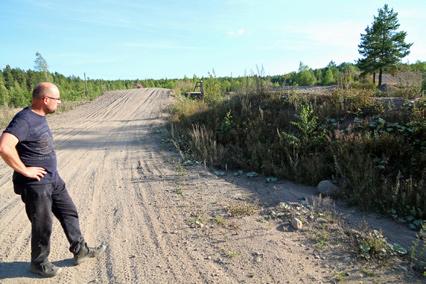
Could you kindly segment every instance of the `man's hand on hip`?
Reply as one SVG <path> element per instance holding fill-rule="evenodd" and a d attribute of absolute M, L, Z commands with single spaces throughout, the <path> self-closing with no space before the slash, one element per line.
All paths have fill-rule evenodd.
<path fill-rule="evenodd" d="M 0 155 L 6 163 L 8 165 L 12 168 L 17 172 L 29 178 L 35 179 L 39 181 L 45 176 L 47 172 L 44 168 L 40 167 L 26 167 L 20 158 L 16 149 L 16 145 L 17 145 L 19 141 L 17 137 L 9 133 L 3 133 L 0 137 Z"/>
<path fill-rule="evenodd" d="M 35 179 L 39 181 L 43 178 L 46 174 L 47 173 L 45 169 L 40 167 L 27 167 L 25 172 L 24 173 L 24 174 L 26 177 Z"/>

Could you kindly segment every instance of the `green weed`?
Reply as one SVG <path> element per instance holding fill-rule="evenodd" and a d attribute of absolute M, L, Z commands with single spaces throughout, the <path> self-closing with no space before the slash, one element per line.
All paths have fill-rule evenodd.
<path fill-rule="evenodd" d="M 346 278 L 346 273 L 343 271 L 339 271 L 341 272 L 337 272 L 334 276 L 334 278 L 337 282 L 341 282 L 345 280 Z"/>
<path fill-rule="evenodd" d="M 201 213 L 191 213 L 189 218 L 187 220 L 187 224 L 192 228 L 204 228 L 205 224 L 206 224 L 205 220 L 206 220 L 204 215 Z"/>
<path fill-rule="evenodd" d="M 383 236 L 383 234 L 375 230 L 372 231 L 369 231 L 365 234 L 361 234 L 357 239 L 360 256 L 366 259 L 375 258 L 382 259 L 389 256 L 394 254 L 391 248 L 388 243 Z"/>
<path fill-rule="evenodd" d="M 241 254 L 237 251 L 231 250 L 227 250 L 223 249 L 222 251 L 222 255 L 223 255 L 228 258 L 231 259 L 236 257 L 240 255 Z"/>
<path fill-rule="evenodd" d="M 321 230 L 314 232 L 313 237 L 312 237 L 315 243 L 314 242 L 314 247 L 319 250 L 324 250 L 327 246 L 330 239 L 330 237 L 329 233 L 326 228 L 321 229 Z"/>
<path fill-rule="evenodd" d="M 215 215 L 217 216 L 214 216 L 213 220 L 216 224 L 221 226 L 225 226 L 226 222 L 226 220 L 223 216 L 219 215 Z"/>
<path fill-rule="evenodd" d="M 187 175 L 187 171 L 185 167 L 179 162 L 177 164 L 176 162 L 175 168 L 177 175 L 182 176 L 183 176 Z"/>
<path fill-rule="evenodd" d="M 361 273 L 367 276 L 368 277 L 374 277 L 376 276 L 375 272 L 371 270 L 364 267 L 361 269 Z"/>
<path fill-rule="evenodd" d="M 237 204 L 234 204 L 230 205 L 226 208 L 228 213 L 232 216 L 237 217 L 250 216 L 254 214 L 258 211 L 258 206 L 248 203 L 241 203 Z"/>
<path fill-rule="evenodd" d="M 175 192 L 176 194 L 180 196 L 183 196 L 183 191 L 182 187 L 178 185 L 177 187 L 176 185 Z"/>

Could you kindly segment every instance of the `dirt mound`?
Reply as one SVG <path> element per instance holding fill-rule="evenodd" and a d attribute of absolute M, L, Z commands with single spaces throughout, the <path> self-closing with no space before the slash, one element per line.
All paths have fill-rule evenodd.
<path fill-rule="evenodd" d="M 399 72 L 394 75 L 390 74 L 383 74 L 382 77 L 382 84 L 386 85 L 402 87 L 417 87 L 421 86 L 422 82 L 422 74 L 419 72 Z"/>

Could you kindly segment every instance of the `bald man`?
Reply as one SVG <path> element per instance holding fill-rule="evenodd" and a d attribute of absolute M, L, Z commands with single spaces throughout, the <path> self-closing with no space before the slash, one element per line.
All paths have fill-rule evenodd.
<path fill-rule="evenodd" d="M 59 221 L 70 244 L 69 250 L 74 254 L 75 263 L 80 264 L 84 259 L 96 257 L 106 249 L 104 244 L 93 248 L 88 246 L 84 239 L 80 230 L 78 215 L 76 208 L 67 190 L 64 182 L 59 175 L 57 169 L 57 163 L 52 134 L 46 120 L 46 115 L 55 112 L 61 102 L 59 89 L 55 84 L 44 82 L 36 86 L 32 94 L 32 104 L 17 113 L 0 137 L 0 155 L 6 163 L 14 170 L 13 176 L 14 192 L 20 195 L 25 205 L 26 213 L 31 223 L 31 271 L 45 277 L 53 277 L 59 273 L 60 269 L 47 260 L 50 252 L 50 238 L 52 230 L 52 212 Z"/>

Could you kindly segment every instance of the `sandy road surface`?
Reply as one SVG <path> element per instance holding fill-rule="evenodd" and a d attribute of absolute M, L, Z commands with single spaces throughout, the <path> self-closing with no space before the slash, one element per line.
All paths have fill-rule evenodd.
<path fill-rule="evenodd" d="M 165 109 L 171 99 L 167 89 L 139 89 L 134 90 L 110 92 L 92 102 L 67 113 L 51 116 L 49 122 L 55 137 L 60 172 L 79 210 L 82 231 L 90 244 L 105 240 L 109 245 L 105 255 L 99 259 L 73 267 L 66 239 L 58 222 L 54 223 L 50 260 L 63 268 L 62 273 L 53 279 L 40 279 L 28 272 L 30 249 L 30 226 L 19 197 L 13 193 L 10 178 L 10 169 L 2 164 L 0 170 L 0 283 L 7 283 L 267 283 L 317 283 L 329 280 L 335 270 L 334 265 L 313 257 L 312 251 L 301 238 L 299 234 L 280 231 L 275 224 L 263 221 L 258 214 L 228 221 L 226 228 L 217 220 L 212 223 L 212 217 L 234 202 L 247 201 L 269 202 L 276 201 L 278 191 L 295 186 L 290 183 L 281 183 L 278 190 L 275 186 L 248 181 L 232 182 L 215 176 L 200 167 L 187 170 L 176 163 L 179 157 L 173 149 L 169 149 L 162 144 Z M 297 192 L 303 193 L 306 188 L 300 187 Z M 293 198 L 290 192 L 286 199 Z"/>

